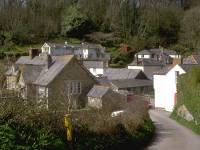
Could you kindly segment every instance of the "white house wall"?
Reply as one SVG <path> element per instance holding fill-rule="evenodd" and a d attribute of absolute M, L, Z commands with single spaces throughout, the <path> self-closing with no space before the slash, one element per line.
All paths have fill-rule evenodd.
<path fill-rule="evenodd" d="M 46 53 L 50 54 L 51 52 L 51 47 L 46 43 L 41 47 L 42 53 Z"/>
<path fill-rule="evenodd" d="M 138 58 L 143 58 L 148 59 L 152 57 L 149 55 L 138 55 Z"/>
<path fill-rule="evenodd" d="M 128 66 L 128 69 L 133 69 L 140 70 L 144 71 L 144 67 L 142 66 Z"/>
<path fill-rule="evenodd" d="M 104 69 L 102 68 L 90 68 L 89 70 L 94 76 L 98 77 L 98 75 L 103 75 L 104 71 Z"/>
<path fill-rule="evenodd" d="M 180 75 L 186 72 L 178 65 L 177 65 L 172 69 L 165 75 L 154 75 L 154 84 L 155 102 L 155 107 L 159 108 L 163 108 L 167 111 L 168 111 L 172 112 L 175 104 L 175 98 L 177 91 L 177 82 L 176 71 L 178 71 Z"/>

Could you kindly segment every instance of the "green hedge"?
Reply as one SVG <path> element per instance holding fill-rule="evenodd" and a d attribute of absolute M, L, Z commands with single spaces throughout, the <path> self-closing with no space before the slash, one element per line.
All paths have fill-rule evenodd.
<path fill-rule="evenodd" d="M 89 126 L 85 125 L 80 125 L 75 127 L 74 134 L 74 142 L 73 140 L 74 145 L 74 149 L 81 150 L 86 150 L 90 149 L 95 150 L 106 150 L 113 149 L 117 150 L 126 149 L 130 149 L 130 147 L 136 148 L 140 148 L 148 144 L 148 143 L 152 138 L 154 134 L 154 126 L 151 120 L 146 120 L 143 126 L 142 126 L 135 132 L 134 133 L 129 131 L 123 124 L 119 124 L 115 126 L 114 130 L 116 131 L 111 134 L 107 133 L 102 133 L 94 132 L 90 130 Z"/>

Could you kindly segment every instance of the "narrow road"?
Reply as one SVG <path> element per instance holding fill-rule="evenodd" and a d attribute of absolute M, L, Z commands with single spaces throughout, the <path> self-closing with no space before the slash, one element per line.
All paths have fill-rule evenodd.
<path fill-rule="evenodd" d="M 146 150 L 200 150 L 200 136 L 197 135 L 190 130 L 182 126 L 175 121 L 169 118 L 169 113 L 159 110 L 150 110 L 150 114 L 151 118 L 154 122 L 156 127 L 156 135 L 154 140 L 152 143 Z"/>

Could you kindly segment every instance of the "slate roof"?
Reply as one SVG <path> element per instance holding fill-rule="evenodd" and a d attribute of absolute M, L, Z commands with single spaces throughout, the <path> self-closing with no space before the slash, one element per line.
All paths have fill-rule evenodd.
<path fill-rule="evenodd" d="M 200 64 L 200 55 L 192 55 L 183 59 L 183 64 Z"/>
<path fill-rule="evenodd" d="M 149 80 L 134 79 L 129 80 L 131 79 L 127 80 L 112 80 L 111 83 L 120 89 L 132 88 L 139 87 L 153 86 L 153 81 Z"/>
<path fill-rule="evenodd" d="M 147 50 L 143 50 L 139 52 L 138 51 L 137 55 L 151 55 L 152 54 L 151 51 Z"/>
<path fill-rule="evenodd" d="M 126 69 L 126 68 L 121 69 L 107 68 L 109 69 L 105 69 L 104 74 L 103 76 L 109 78 L 107 79 L 112 80 L 127 79 L 133 79 L 137 77 L 140 72 L 141 74 L 141 70 Z"/>
<path fill-rule="evenodd" d="M 164 50 L 160 49 L 150 49 L 150 52 L 153 54 L 157 54 L 158 55 L 162 53 L 163 53 L 167 55 L 177 55 L 177 52 L 173 50 L 163 49 Z"/>
<path fill-rule="evenodd" d="M 162 53 L 166 54 L 167 55 L 177 55 L 177 52 L 173 50 L 171 50 L 163 49 L 163 50 L 158 48 L 158 49 L 143 50 L 137 53 L 139 55 L 149 55 L 153 54 L 160 55 Z"/>
<path fill-rule="evenodd" d="M 92 89 L 91 89 L 87 95 L 89 97 L 97 98 L 101 98 L 108 92 L 109 88 L 110 87 L 102 86 L 94 85 Z"/>
<path fill-rule="evenodd" d="M 89 69 L 92 68 L 104 68 L 104 62 L 102 61 L 83 61 L 83 65 L 87 68 Z"/>
<path fill-rule="evenodd" d="M 168 65 L 164 67 L 160 70 L 154 73 L 155 74 L 160 75 L 164 75 L 168 73 L 174 66 L 175 65 Z"/>
<path fill-rule="evenodd" d="M 140 59 L 142 60 L 137 60 L 139 61 L 135 60 L 131 63 L 130 62 L 129 66 L 162 66 L 163 65 L 163 61 L 159 61 L 152 59 Z"/>
<path fill-rule="evenodd" d="M 96 79 L 100 85 L 109 86 L 111 85 L 111 83 L 108 79 L 107 77 L 97 77 Z"/>
<path fill-rule="evenodd" d="M 47 86 L 64 68 L 70 61 L 73 57 L 73 55 L 67 55 L 64 57 L 62 57 L 66 59 L 59 59 L 59 56 L 58 58 L 52 65 L 49 69 L 43 69 L 39 76 L 37 78 L 35 82 L 33 83 L 37 85 Z M 62 58 L 61 56 L 60 58 Z"/>
<path fill-rule="evenodd" d="M 32 83 L 37 79 L 44 67 L 44 66 L 29 65 L 27 65 L 23 68 L 22 75 L 25 83 L 28 84 Z"/>
<path fill-rule="evenodd" d="M 16 65 L 24 65 L 22 72 L 22 75 L 24 79 L 25 83 L 30 83 L 38 85 L 47 86 L 63 69 L 70 61 L 74 56 L 72 55 L 66 55 L 64 56 L 53 56 L 52 59 L 52 63 L 49 69 L 48 70 L 46 66 L 47 64 L 47 57 L 45 56 L 37 56 L 32 59 L 28 56 L 23 56 L 18 59 L 16 63 Z"/>
<path fill-rule="evenodd" d="M 170 65 L 165 67 L 159 71 L 154 73 L 154 74 L 163 75 L 167 74 L 175 65 Z M 178 65 L 185 71 L 188 72 L 189 71 L 194 67 L 200 67 L 200 65 L 197 65 L 193 64 L 195 65 L 187 64 L 189 65 L 183 64 L 182 65 Z"/>
<path fill-rule="evenodd" d="M 45 57 L 37 56 L 32 59 L 30 59 L 30 56 L 23 56 L 21 57 L 17 60 L 15 64 L 18 65 L 45 65 L 47 62 Z M 52 58 L 55 59 L 55 57 Z"/>

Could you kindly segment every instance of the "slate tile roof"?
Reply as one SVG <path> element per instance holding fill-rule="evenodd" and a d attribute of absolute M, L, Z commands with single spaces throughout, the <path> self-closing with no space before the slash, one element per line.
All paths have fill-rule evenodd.
<path fill-rule="evenodd" d="M 200 55 L 193 55 L 189 56 L 183 59 L 183 64 L 200 64 Z"/>
<path fill-rule="evenodd" d="M 124 80 L 111 80 L 111 83 L 120 89 L 132 88 L 139 87 L 153 86 L 153 81 L 149 80 L 133 79 L 129 80 L 131 79 L 127 80 L 126 79 Z"/>
<path fill-rule="evenodd" d="M 92 89 L 91 89 L 87 95 L 89 97 L 97 98 L 101 98 L 108 92 L 109 88 L 109 87 L 104 86 L 94 85 Z"/>
<path fill-rule="evenodd" d="M 83 65 L 87 68 L 89 69 L 90 68 L 104 68 L 104 62 L 102 61 L 83 61 Z"/>
<path fill-rule="evenodd" d="M 34 83 L 34 84 L 39 85 L 46 86 L 60 73 L 69 62 L 71 60 L 65 61 L 61 61 L 60 60 L 56 61 L 47 71 L 47 69 L 43 69 L 41 73 L 39 75 Z"/>
<path fill-rule="evenodd" d="M 17 60 L 15 64 L 18 65 L 44 65 L 48 62 L 46 62 L 46 58 L 45 57 L 37 56 L 32 59 L 30 59 L 30 56 L 23 56 L 21 57 Z"/>
<path fill-rule="evenodd" d="M 103 76 L 108 78 L 108 80 L 112 80 L 127 79 L 135 79 L 139 74 L 140 72 L 141 74 L 141 70 L 129 69 L 124 68 L 120 69 L 109 68 L 105 69 L 104 74 Z"/>
<path fill-rule="evenodd" d="M 137 53 L 139 55 L 150 55 L 154 54 L 159 55 L 162 53 L 168 55 L 177 55 L 177 52 L 173 50 L 171 50 L 163 49 L 163 50 L 158 48 L 158 49 L 143 50 Z"/>
<path fill-rule="evenodd" d="M 29 56 L 23 56 L 18 59 L 16 63 L 16 65 L 24 65 L 22 73 L 22 75 L 25 81 L 25 83 L 30 83 L 38 85 L 46 86 L 57 76 L 70 61 L 75 56 L 71 55 L 66 55 L 64 56 L 56 56 L 52 57 L 52 63 L 49 69 L 48 70 L 46 66 L 47 62 L 45 56 L 37 56 L 32 59 L 31 60 Z"/>
<path fill-rule="evenodd" d="M 164 62 L 162 61 L 158 61 L 154 59 L 144 59 L 140 60 L 137 60 L 139 61 L 135 60 L 131 63 L 130 62 L 129 66 L 160 66 L 164 65 Z"/>
<path fill-rule="evenodd" d="M 153 73 L 159 75 L 164 75 L 168 73 L 174 66 L 175 65 L 168 65 L 164 67 L 160 70 L 155 72 Z"/>

